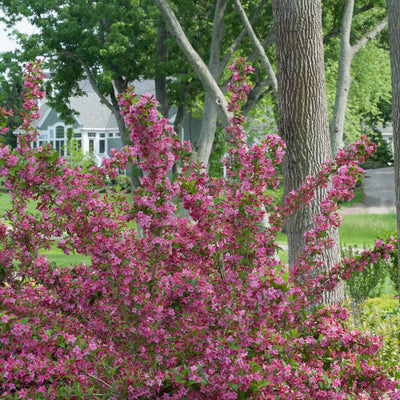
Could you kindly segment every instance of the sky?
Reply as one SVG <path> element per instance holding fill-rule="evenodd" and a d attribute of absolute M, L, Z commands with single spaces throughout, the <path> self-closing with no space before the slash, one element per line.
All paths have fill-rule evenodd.
<path fill-rule="evenodd" d="M 17 45 L 15 40 L 9 38 L 7 33 L 11 33 L 13 29 L 5 30 L 7 28 L 3 22 L 0 22 L 0 52 L 10 51 L 15 49 Z M 14 28 L 24 33 L 31 34 L 35 32 L 35 28 L 31 25 L 25 20 L 25 21 L 18 22 Z"/>

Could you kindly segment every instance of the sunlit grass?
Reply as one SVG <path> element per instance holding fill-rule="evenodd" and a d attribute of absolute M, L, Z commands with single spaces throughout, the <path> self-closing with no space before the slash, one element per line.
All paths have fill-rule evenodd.
<path fill-rule="evenodd" d="M 396 213 L 390 213 L 388 214 L 367 214 L 349 215 L 343 216 L 343 221 L 339 230 L 340 242 L 346 245 L 352 245 L 360 247 L 373 245 L 378 237 L 382 237 L 387 232 L 396 233 Z"/>
<path fill-rule="evenodd" d="M 75 253 L 71 252 L 71 253 L 67 255 L 60 249 L 53 245 L 50 250 L 46 250 L 41 252 L 42 255 L 43 253 L 50 262 L 55 262 L 57 266 L 64 267 L 73 264 L 73 265 L 80 264 L 85 262 L 87 266 L 91 264 L 90 257 Z"/>

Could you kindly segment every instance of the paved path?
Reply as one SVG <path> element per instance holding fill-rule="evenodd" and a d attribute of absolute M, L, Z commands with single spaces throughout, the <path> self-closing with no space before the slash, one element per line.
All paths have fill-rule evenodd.
<path fill-rule="evenodd" d="M 343 215 L 350 214 L 358 214 L 362 213 L 377 214 L 383 214 L 391 212 L 395 212 L 395 200 L 394 177 L 394 170 L 392 166 L 387 168 L 383 168 L 368 170 L 364 171 L 364 182 L 363 180 L 365 198 L 363 203 L 359 203 L 350 207 L 343 207 L 341 211 Z"/>

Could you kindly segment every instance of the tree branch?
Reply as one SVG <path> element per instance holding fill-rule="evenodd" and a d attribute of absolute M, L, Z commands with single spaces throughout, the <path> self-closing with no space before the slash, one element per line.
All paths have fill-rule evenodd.
<path fill-rule="evenodd" d="M 271 81 L 269 79 L 265 79 L 265 80 L 257 82 L 253 89 L 249 92 L 247 101 L 245 104 L 242 109 L 243 116 L 246 117 L 249 111 L 258 103 L 262 96 L 268 92 L 273 91 L 272 87 L 269 89 L 265 90 L 265 89 Z"/>
<path fill-rule="evenodd" d="M 217 0 L 216 9 L 214 16 L 213 23 L 213 27 L 211 45 L 210 50 L 209 63 L 208 67 L 210 72 L 216 81 L 218 83 L 224 67 L 221 63 L 220 59 L 222 44 L 224 36 L 224 29 L 223 24 L 224 16 L 226 5 L 227 0 Z"/>
<path fill-rule="evenodd" d="M 269 46 L 274 43 L 275 38 L 275 34 L 273 29 L 273 27 L 264 39 L 261 44 L 264 50 Z M 252 63 L 256 60 L 258 56 L 258 52 L 256 50 L 248 57 L 247 61 L 251 63 Z"/>
<path fill-rule="evenodd" d="M 236 10 L 241 18 L 248 35 L 256 50 L 269 77 L 271 83 L 271 87 L 272 87 L 276 96 L 277 96 L 278 90 L 277 80 L 274 71 L 264 50 L 264 49 L 256 36 L 252 27 L 242 6 L 239 0 L 234 0 Z"/>
<path fill-rule="evenodd" d="M 231 114 L 227 110 L 227 102 L 221 90 L 204 62 L 192 46 L 184 33 L 180 24 L 166 0 L 153 0 L 153 2 L 160 12 L 170 32 L 174 37 L 177 43 L 183 52 L 208 93 L 214 98 L 218 114 L 224 126 L 229 126 Z"/>
<path fill-rule="evenodd" d="M 222 63 L 225 66 L 229 61 L 233 54 L 241 43 L 247 32 L 245 28 L 244 28 L 237 37 L 226 52 L 224 57 Z M 263 9 L 266 3 L 265 0 L 261 1 L 256 11 L 250 21 L 251 26 L 252 25 L 257 21 L 260 16 Z"/>
<path fill-rule="evenodd" d="M 385 27 L 387 27 L 388 22 L 388 18 L 387 17 L 382 20 L 369 32 L 362 38 L 355 43 L 351 48 L 352 48 L 353 55 L 357 53 L 359 50 L 371 40 L 377 36 Z"/>
<path fill-rule="evenodd" d="M 112 111 L 114 110 L 114 106 L 112 104 L 101 92 L 98 87 L 93 75 L 90 70 L 85 64 L 82 59 L 73 53 L 68 51 L 62 50 L 62 52 L 53 54 L 52 56 L 61 56 L 59 55 L 67 56 L 73 59 L 79 63 L 81 65 L 85 72 L 93 89 L 99 97 L 102 103 L 104 104 Z"/>
<path fill-rule="evenodd" d="M 270 45 L 274 42 L 275 38 L 274 30 L 272 29 L 266 36 L 261 44 L 264 50 Z M 257 59 L 259 52 L 256 50 L 250 54 L 246 61 L 249 63 L 252 63 Z M 224 81 L 222 85 L 222 89 L 223 93 L 226 93 L 228 84 L 231 80 L 231 78 L 229 78 Z"/>

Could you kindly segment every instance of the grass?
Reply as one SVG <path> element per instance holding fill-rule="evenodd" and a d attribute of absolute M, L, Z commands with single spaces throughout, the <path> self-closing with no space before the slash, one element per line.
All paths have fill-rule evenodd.
<path fill-rule="evenodd" d="M 340 241 L 342 245 L 359 247 L 372 246 L 378 237 L 382 237 L 386 232 L 395 233 L 397 228 L 396 225 L 396 213 L 390 213 L 388 214 L 368 214 L 346 215 L 342 217 L 343 219 L 342 224 L 339 229 L 339 233 Z M 279 232 L 277 240 L 278 244 L 287 244 L 287 235 Z"/>
<path fill-rule="evenodd" d="M 0 192 L 0 217 L 4 216 L 5 211 L 11 209 L 12 205 L 11 201 L 11 197 L 8 193 L 4 193 Z M 29 202 L 31 203 L 28 203 L 28 210 L 33 213 L 34 213 L 35 209 L 35 204 L 34 206 L 33 202 Z"/>
<path fill-rule="evenodd" d="M 49 251 L 43 251 L 42 254 L 45 254 L 47 258 L 50 262 L 55 262 L 58 266 L 63 267 L 68 266 L 72 264 L 80 264 L 84 262 L 88 265 L 92 264 L 91 263 L 90 257 L 84 256 L 80 254 L 72 253 L 68 255 L 64 254 L 61 250 L 56 247 L 54 244 Z"/>
<path fill-rule="evenodd" d="M 371 293 L 372 297 L 380 297 L 383 295 L 398 296 L 398 293 L 393 283 L 387 275 L 383 283 L 379 284 L 373 289 L 373 293 Z"/>
<path fill-rule="evenodd" d="M 396 232 L 396 213 L 390 213 L 388 214 L 363 214 L 343 216 L 343 221 L 339 230 L 340 242 L 345 245 L 353 245 L 358 247 L 369 246 L 373 245 L 378 237 L 382 237 L 385 232 Z"/>

